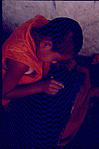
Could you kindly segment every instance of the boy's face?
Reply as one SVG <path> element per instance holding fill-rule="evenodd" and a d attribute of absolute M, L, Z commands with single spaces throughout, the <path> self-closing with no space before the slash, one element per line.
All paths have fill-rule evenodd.
<path fill-rule="evenodd" d="M 66 52 L 68 53 L 64 55 L 59 54 L 59 53 L 52 50 L 53 46 L 52 42 L 50 41 L 52 40 L 48 40 L 44 39 L 45 40 L 42 40 L 39 46 L 37 54 L 39 60 L 43 61 L 44 62 L 48 62 L 53 63 L 59 61 L 63 61 L 63 60 L 67 61 L 73 57 L 72 53 L 68 52 L 70 53 Z M 70 49 L 69 49 L 70 51 L 72 50 Z M 68 47 L 71 48 L 73 47 Z"/>

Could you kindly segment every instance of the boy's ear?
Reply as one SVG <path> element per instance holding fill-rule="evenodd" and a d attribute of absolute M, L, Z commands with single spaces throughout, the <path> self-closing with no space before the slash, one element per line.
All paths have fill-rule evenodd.
<path fill-rule="evenodd" d="M 45 39 L 46 40 L 42 40 L 42 43 L 41 41 L 40 45 L 41 50 L 42 48 L 47 50 L 51 50 L 53 45 L 51 40 Z"/>

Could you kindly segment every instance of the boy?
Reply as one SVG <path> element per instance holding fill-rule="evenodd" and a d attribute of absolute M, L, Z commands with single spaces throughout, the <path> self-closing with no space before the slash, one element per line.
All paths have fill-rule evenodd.
<path fill-rule="evenodd" d="M 80 25 L 76 21 L 69 18 L 61 17 L 62 18 L 57 18 L 51 21 L 49 21 L 42 16 L 38 16 L 28 21 L 15 30 L 4 44 L 3 47 L 3 98 L 6 100 L 2 100 L 4 105 L 7 104 L 10 100 L 14 101 L 16 98 L 16 108 L 12 110 L 11 114 L 13 115 L 15 127 L 14 130 L 17 130 L 17 132 L 15 131 L 16 136 L 15 141 L 18 136 L 20 141 L 15 143 L 22 147 L 39 148 L 52 148 L 58 144 L 57 136 L 55 139 L 55 135 L 58 136 L 60 131 L 61 131 L 62 127 L 60 129 L 57 125 L 57 130 L 54 132 L 51 131 L 55 129 L 54 124 L 50 126 L 48 120 L 50 119 L 46 120 L 48 116 L 40 118 L 40 113 L 37 114 L 38 110 L 35 114 L 35 110 L 39 108 L 39 102 L 36 108 L 34 107 L 39 100 L 43 101 L 43 97 L 41 95 L 41 99 L 39 99 L 37 94 L 42 95 L 42 93 L 47 96 L 48 99 L 54 99 L 59 92 L 64 88 L 64 84 L 58 81 L 53 78 L 45 79 L 48 75 L 52 63 L 57 63 L 63 61 L 68 62 L 74 59 L 74 58 L 80 50 L 82 46 L 83 42 L 83 38 L 82 31 Z M 42 106 L 39 112 L 43 113 L 42 109 L 44 108 L 47 113 L 53 109 L 46 111 L 48 109 Z M 37 119 L 37 115 L 39 120 L 36 122 L 36 126 L 34 123 L 34 119 Z M 51 134 L 51 141 L 49 137 L 47 137 L 49 131 Z M 21 118 L 24 122 L 21 128 Z M 24 116 L 24 110 L 26 111 L 25 118 Z M 47 125 L 44 128 L 45 120 Z M 44 139 L 42 133 L 45 133 Z M 14 116 L 17 116 L 16 121 Z M 87 94 L 88 88 L 85 93 Z M 58 107 L 59 105 L 55 108 L 60 109 Z M 40 126 L 39 122 L 42 121 Z M 51 126 L 53 129 L 48 128 Z M 57 100 L 60 98 L 57 96 Z M 45 99 L 42 105 L 44 105 Z M 20 124 L 18 123 L 16 124 L 19 120 Z M 19 134 L 23 135 L 19 137 Z M 32 114 L 32 117 L 29 116 Z M 60 130 L 59 132 L 58 127 Z M 73 66 L 76 67 L 76 65 Z M 51 98 L 48 97 L 51 96 Z M 64 124 L 61 125 L 64 126 Z M 8 101 L 6 102 L 3 101 Z M 61 110 L 62 112 L 62 107 Z"/>

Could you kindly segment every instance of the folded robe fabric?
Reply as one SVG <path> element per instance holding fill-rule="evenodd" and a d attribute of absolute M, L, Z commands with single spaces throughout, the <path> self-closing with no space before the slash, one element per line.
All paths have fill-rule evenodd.
<path fill-rule="evenodd" d="M 13 32 L 3 45 L 2 48 L 2 78 L 4 78 L 7 72 L 7 59 L 9 58 L 13 60 L 15 60 L 24 64 L 28 66 L 29 68 L 29 70 L 25 73 L 24 74 L 21 79 L 20 79 L 18 84 L 27 84 L 32 83 L 41 79 L 42 77 L 42 62 L 39 62 L 37 57 L 36 54 L 36 46 L 33 38 L 32 38 L 30 33 L 32 28 L 35 27 L 40 27 L 48 23 L 48 20 L 42 16 L 39 16 L 39 15 L 34 18 L 24 23 Z M 4 106 L 8 104 L 10 102 L 7 100 L 2 100 L 2 105 Z M 47 72 L 49 68 L 49 64 L 47 63 L 44 64 L 45 68 L 46 73 Z"/>

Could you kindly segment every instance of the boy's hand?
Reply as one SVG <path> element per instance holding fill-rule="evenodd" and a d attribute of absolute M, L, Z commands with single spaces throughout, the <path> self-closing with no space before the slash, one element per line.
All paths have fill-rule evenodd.
<path fill-rule="evenodd" d="M 54 95 L 61 89 L 65 87 L 64 86 L 63 84 L 59 82 L 54 80 L 55 79 L 49 79 L 51 80 L 42 81 L 40 85 L 41 87 L 42 92 L 49 94 Z"/>

